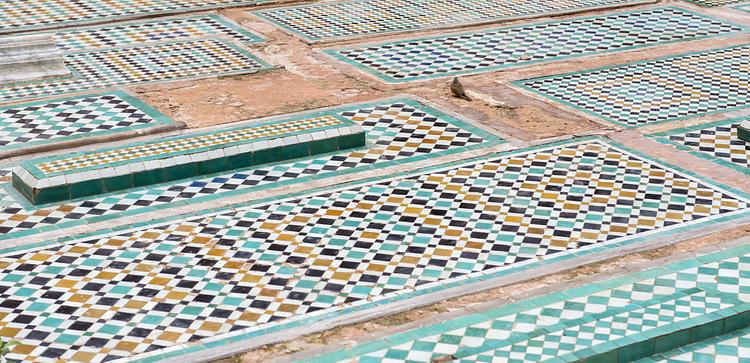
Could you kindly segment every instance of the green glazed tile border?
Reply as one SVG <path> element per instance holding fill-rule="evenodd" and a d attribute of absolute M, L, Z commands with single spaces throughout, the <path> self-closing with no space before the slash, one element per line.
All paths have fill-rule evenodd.
<path fill-rule="evenodd" d="M 741 109 L 750 108 L 750 105 L 745 105 L 725 108 L 725 109 L 686 116 L 673 118 L 656 122 L 651 122 L 640 125 L 629 125 L 579 106 L 573 104 L 557 97 L 552 96 L 529 87 L 524 84 L 528 81 L 534 81 L 590 73 L 615 68 L 648 63 L 700 54 L 715 51 L 734 49 L 750 45 L 749 43 L 734 46 L 710 49 L 701 51 L 696 51 L 674 55 L 660 57 L 646 60 L 599 67 L 577 71 L 532 78 L 517 80 L 510 83 L 512 85 L 528 92 L 564 105 L 568 107 L 602 120 L 615 124 L 624 128 L 633 129 L 642 127 L 662 124 L 728 112 Z M 728 22 L 722 19 L 723 21 L 736 26 L 744 28 L 746 33 L 750 29 L 746 26 L 732 22 Z"/>
<path fill-rule="evenodd" d="M 749 117 L 743 117 L 741 116 L 712 122 L 674 129 L 668 131 L 649 134 L 644 136 L 652 138 L 661 143 L 673 146 L 674 147 L 679 150 L 687 152 L 692 155 L 705 159 L 745 174 L 750 175 L 750 169 L 733 163 L 729 161 L 710 155 L 707 153 L 695 150 L 687 146 L 680 144 L 669 139 L 669 136 L 682 133 L 704 129 L 717 126 L 724 126 L 738 121 L 747 119 Z"/>
<path fill-rule="evenodd" d="M 166 358 L 178 356 L 217 345 L 246 340 L 270 333 L 288 330 L 327 319 L 344 316 L 360 311 L 455 287 L 482 282 L 486 280 L 533 269 L 550 264 L 554 264 L 606 250 L 635 244 L 639 244 L 660 238 L 667 238 L 676 233 L 703 229 L 709 226 L 742 218 L 750 217 L 750 210 L 744 210 L 711 218 L 705 218 L 673 227 L 667 227 L 652 233 L 645 233 L 585 247 L 572 253 L 554 255 L 541 261 L 537 260 L 528 260 L 505 268 L 501 268 L 456 279 L 423 285 L 414 290 L 387 296 L 373 301 L 322 311 L 311 316 L 305 316 L 212 338 L 189 346 L 176 346 L 153 354 L 132 358 L 137 362 L 153 362 Z M 452 168 L 458 165 L 466 165 L 482 160 L 552 148 L 562 145 L 583 143 L 592 141 L 603 142 L 620 148 L 624 151 L 643 158 L 657 165 L 677 171 L 692 178 L 698 178 L 694 173 L 659 161 L 610 140 L 599 137 L 586 137 L 574 140 L 566 140 L 539 146 L 487 155 L 412 171 L 394 174 L 387 177 L 376 177 L 361 181 L 347 183 L 333 187 L 318 188 L 291 194 L 281 197 L 274 197 L 193 213 L 133 224 L 61 239 L 1 250 L 0 254 L 15 253 L 65 243 L 75 240 L 108 234 L 125 232 L 129 230 L 218 213 L 231 208 L 238 208 L 251 205 L 255 206 L 297 197 L 385 180 Z M 667 266 L 654 269 L 611 280 L 603 285 L 598 283 L 560 293 L 559 296 L 569 297 L 589 293 L 594 289 L 614 284 L 623 284 L 630 279 L 642 279 L 650 275 L 656 276 L 668 270 Z M 512 304 L 501 309 L 503 314 L 528 308 L 532 304 L 546 303 L 551 297 L 539 297 L 520 304 Z M 702 180 L 703 183 L 709 183 L 727 193 L 746 200 L 750 200 L 750 195 L 708 180 Z M 737 248 L 701 258 L 701 261 L 721 258 L 731 252 L 741 250 L 750 252 L 750 246 L 741 246 Z M 684 261 L 668 267 L 685 266 Z"/>

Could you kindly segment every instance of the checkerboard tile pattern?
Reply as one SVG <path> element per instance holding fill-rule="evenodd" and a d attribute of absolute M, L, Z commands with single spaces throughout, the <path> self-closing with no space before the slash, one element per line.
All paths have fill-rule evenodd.
<path fill-rule="evenodd" d="M 496 138 L 484 132 L 471 130 L 454 119 L 443 115 L 438 111 L 412 101 L 403 100 L 367 106 L 349 111 L 333 110 L 329 113 L 339 115 L 360 125 L 366 132 L 370 148 L 252 169 L 245 169 L 225 174 L 150 188 L 133 189 L 126 192 L 99 198 L 29 209 L 19 202 L 0 209 L 0 240 L 5 235 L 18 232 L 82 222 L 105 216 L 114 218 L 125 212 L 148 211 L 155 207 L 164 206 L 216 197 L 226 194 L 262 187 L 268 187 L 312 176 L 324 177 L 374 166 L 384 166 L 390 163 L 405 163 L 423 156 L 446 152 L 457 152 L 468 148 L 491 144 Z M 6 191 L 0 188 L 0 199 L 9 197 Z"/>
<path fill-rule="evenodd" d="M 133 98 L 121 92 L 99 94 L 41 103 L 24 104 L 0 109 L 0 146 L 4 149 L 29 147 L 53 141 L 70 140 L 76 138 L 113 133 L 158 125 L 171 122 L 155 110 L 140 103 L 133 104 Z"/>
<path fill-rule="evenodd" d="M 705 362 L 738 363 L 742 363 L 747 362 L 750 357 L 750 328 L 745 328 L 737 331 L 733 333 L 705 340 L 705 341 L 693 344 L 668 352 L 656 355 L 652 357 L 638 361 L 638 363 L 682 363 Z"/>
<path fill-rule="evenodd" d="M 57 42 L 58 49 L 66 52 L 118 47 L 167 41 L 173 41 L 211 37 L 221 37 L 241 43 L 254 43 L 262 41 L 262 38 L 243 29 L 237 25 L 218 15 L 205 15 L 119 24 L 112 26 L 102 26 L 59 31 L 53 33 Z"/>
<path fill-rule="evenodd" d="M 733 4 L 742 3 L 746 1 L 747 0 L 685 0 L 691 2 L 692 2 L 705 7 L 711 7 L 728 5 Z"/>
<path fill-rule="evenodd" d="M 609 121 L 632 127 L 696 116 L 743 107 L 747 107 L 750 95 L 748 85 L 750 81 L 750 44 L 736 47 L 709 51 L 582 72 L 525 80 L 516 84 L 554 100 L 582 110 Z"/>
<path fill-rule="evenodd" d="M 364 1 L 347 1 L 275 8 L 253 12 L 263 18 L 293 32 L 311 42 L 323 41 L 410 30 L 414 30 L 500 20 L 506 20 L 545 14 L 556 14 L 585 9 L 639 3 L 631 0 L 567 0 L 563 1 L 545 0 L 526 1 L 520 0 L 505 1 L 489 0 L 368 0 Z M 378 14 L 377 18 L 370 15 Z"/>
<path fill-rule="evenodd" d="M 714 316 L 719 312 L 727 312 L 748 302 L 748 288 L 740 286 L 748 281 L 745 272 L 750 266 L 750 253 L 747 248 L 739 248 L 737 255 L 727 258 L 709 258 L 710 262 L 699 263 L 695 260 L 668 265 L 660 271 L 644 273 L 658 276 L 647 278 L 631 275 L 624 279 L 633 281 L 612 288 L 610 283 L 592 285 L 521 302 L 511 306 L 498 308 L 435 326 L 431 326 L 385 338 L 388 347 L 368 349 L 366 343 L 357 348 L 360 353 L 345 351 L 319 357 L 312 361 L 419 362 L 448 360 L 463 362 L 533 362 L 557 358 L 566 361 L 578 361 L 584 349 L 600 349 L 600 353 L 643 338 L 643 333 L 665 334 L 677 324 Z"/>
<path fill-rule="evenodd" d="M 745 170 L 750 173 L 750 144 L 738 138 L 737 133 L 738 125 L 747 118 L 738 118 L 717 123 L 714 123 L 701 128 L 691 128 L 688 130 L 678 130 L 671 132 L 665 134 L 666 139 L 672 143 L 684 146 L 696 152 L 701 153 L 716 159 L 724 161 L 736 166 L 741 170 Z"/>
<path fill-rule="evenodd" d="M 0 312 L 0 335 L 12 336 L 23 344 L 15 348 L 9 358 L 99 361 L 162 349 L 171 345 L 194 341 L 350 303 L 361 302 L 430 283 L 507 266 L 538 257 L 578 251 L 582 247 L 747 209 L 749 202 L 659 166 L 602 141 L 594 139 L 500 156 L 491 156 L 434 171 L 304 196 L 237 208 L 225 212 L 23 252 L 13 252 L 0 257 Z M 714 289 L 750 300 L 750 277 L 725 274 L 722 269 L 746 267 L 750 261 L 740 258 L 715 265 L 720 269 L 693 268 L 667 278 L 654 289 L 633 288 L 558 307 L 558 315 L 550 309 L 528 315 L 537 318 L 565 319 L 608 304 L 603 299 L 639 301 L 644 312 L 632 307 L 624 318 L 648 320 L 654 308 L 647 296 L 678 290 L 659 307 L 675 306 L 674 319 L 700 312 L 701 291 L 684 290 L 697 285 L 700 290 Z M 712 295 L 702 300 L 705 312 L 731 304 L 730 298 L 715 300 Z M 682 309 L 685 300 L 697 304 L 694 309 Z M 521 330 L 539 322 L 515 325 Z"/>
<path fill-rule="evenodd" d="M 256 72 L 270 67 L 247 52 L 227 42 L 215 39 L 167 43 L 153 45 L 72 53 L 64 55 L 66 64 L 74 73 L 74 78 L 68 78 L 20 83 L 0 86 L 0 101 L 8 101 L 29 98 L 148 82 L 177 80 L 192 77 L 199 77 Z"/>
<path fill-rule="evenodd" d="M 387 82 L 403 82 L 470 73 L 476 73 L 558 59 L 601 53 L 727 34 L 742 31 L 741 27 L 675 7 L 665 7 L 543 23 L 440 36 L 333 49 L 325 51 L 340 60 L 351 64 Z"/>
<path fill-rule="evenodd" d="M 141 0 L 136 1 L 128 0 L 110 0 L 106 1 L 96 0 L 5 0 L 0 3 L 0 34 L 22 30 L 37 29 L 72 24 L 99 22 L 106 20 L 110 21 L 132 17 L 141 17 L 166 13 L 183 12 L 242 5 L 253 5 L 266 2 L 262 0 Z"/>

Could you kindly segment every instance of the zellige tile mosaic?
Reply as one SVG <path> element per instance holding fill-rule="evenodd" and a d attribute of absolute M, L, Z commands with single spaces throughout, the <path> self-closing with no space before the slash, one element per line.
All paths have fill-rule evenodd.
<path fill-rule="evenodd" d="M 5 252 L 0 255 L 0 313 L 0 336 L 13 338 L 21 342 L 10 354 L 10 359 L 85 361 L 95 362 L 141 354 L 162 358 L 166 348 L 179 355 L 179 347 L 197 349 L 204 339 L 235 339 L 265 332 L 267 324 L 302 324 L 311 313 L 318 320 L 347 306 L 363 310 L 397 295 L 444 288 L 460 277 L 507 273 L 517 266 L 535 266 L 568 256 L 646 240 L 687 228 L 703 228 L 717 221 L 749 216 L 748 198 L 659 164 L 602 139 L 592 138 L 477 158 L 385 179 L 381 178 L 281 199 L 276 198 L 182 219 L 169 219 L 129 230 Z M 686 319 L 725 308 L 750 297 L 745 279 L 713 279 L 717 272 L 696 267 L 659 281 L 659 289 L 641 290 L 642 281 L 622 290 L 639 303 L 622 313 L 637 314 L 640 309 L 677 312 L 655 321 Z M 555 306 L 575 314 L 605 308 L 626 298 L 606 292 L 600 300 L 589 299 L 591 306 Z M 697 286 L 681 286 L 685 283 L 708 281 Z M 684 304 L 697 309 L 682 313 Z M 745 258 L 727 263 L 746 264 Z M 731 269 L 726 263 L 719 263 L 720 268 Z M 718 297 L 713 290 L 727 293 Z"/>
<path fill-rule="evenodd" d="M 750 44 L 735 47 L 719 49 L 585 71 L 518 81 L 515 84 L 545 97 L 609 121 L 629 127 L 633 127 L 694 117 L 746 107 L 750 98 L 750 90 L 747 86 L 750 79 L 748 68 L 750 64 Z"/>
<path fill-rule="evenodd" d="M 103 94 L 95 94 L 63 99 L 23 104 L 0 108 L 0 147 L 4 150 L 26 148 L 43 144 L 134 130 L 171 123 L 171 120 L 148 105 L 121 91 L 115 91 Z"/>
<path fill-rule="evenodd" d="M 580 56 L 604 53 L 729 34 L 744 31 L 743 27 L 676 7 L 663 7 L 517 26 L 473 32 L 458 33 L 426 38 L 419 38 L 325 50 L 327 54 L 352 65 L 384 81 L 395 83 L 491 71 L 500 69 Z"/>
<path fill-rule="evenodd" d="M 252 12 L 260 17 L 277 25 L 310 42 L 326 41 L 411 30 L 416 30 L 447 26 L 454 26 L 543 15 L 551 15 L 588 9 L 638 4 L 644 1 L 622 0 L 567 0 L 563 1 L 543 0 L 514 0 L 508 1 L 484 0 L 350 0 L 325 3 L 274 8 Z M 378 14 L 377 18 L 371 15 Z"/>

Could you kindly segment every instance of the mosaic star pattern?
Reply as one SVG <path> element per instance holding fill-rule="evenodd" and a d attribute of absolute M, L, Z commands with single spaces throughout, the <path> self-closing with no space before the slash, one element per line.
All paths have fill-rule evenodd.
<path fill-rule="evenodd" d="M 734 314 L 747 308 L 741 306 L 749 301 L 748 278 L 745 273 L 750 266 L 750 253 L 746 247 L 734 250 L 739 254 L 729 258 L 722 258 L 718 255 L 704 256 L 704 260 L 689 260 L 665 266 L 662 270 L 652 270 L 624 277 L 629 281 L 619 286 L 607 288 L 602 284 L 594 284 L 566 291 L 567 295 L 556 293 L 462 318 L 435 326 L 429 326 L 381 340 L 387 344 L 387 348 L 368 348 L 366 343 L 357 348 L 361 353 L 345 351 L 322 356 L 311 360 L 321 362 L 345 361 L 378 362 L 425 362 L 443 359 L 460 362 L 536 362 L 557 359 L 564 361 L 577 361 L 595 354 L 585 353 L 586 349 L 598 349 L 600 353 L 615 350 L 621 345 L 651 341 L 653 350 L 653 339 L 643 333 L 652 333 L 651 337 L 672 333 L 722 316 L 718 312 Z M 686 362 L 706 362 L 706 360 L 689 360 Z"/>
<path fill-rule="evenodd" d="M 740 107 L 747 107 L 750 93 L 750 45 L 715 50 L 582 72 L 526 80 L 515 83 L 544 96 L 590 113 L 604 119 L 631 127 L 703 115 L 713 112 L 725 111 Z"/>
<path fill-rule="evenodd" d="M 119 47 L 137 44 L 145 44 L 166 41 L 186 40 L 192 38 L 222 37 L 241 43 L 255 43 L 264 40 L 220 16 L 211 14 L 207 15 L 119 24 L 115 26 L 94 27 L 54 32 L 58 48 L 65 52 Z"/>
<path fill-rule="evenodd" d="M 686 147 L 698 153 L 726 164 L 731 165 L 738 169 L 750 174 L 750 144 L 738 138 L 737 131 L 738 126 L 746 118 L 738 118 L 718 122 L 707 125 L 692 127 L 687 129 L 680 129 L 656 135 L 659 141 L 671 143 Z"/>
<path fill-rule="evenodd" d="M 525 1 L 521 0 L 505 1 L 487 0 L 366 0 L 364 1 L 349 1 L 277 8 L 253 12 L 261 17 L 295 33 L 310 42 L 331 40 L 402 31 L 501 20 L 506 20 L 545 14 L 556 14 L 585 9 L 639 3 L 631 0 L 566 0 L 562 1 L 544 0 Z M 379 14 L 375 18 L 370 14 Z"/>
<path fill-rule="evenodd" d="M 188 1 L 180 0 L 110 0 L 106 1 L 96 0 L 5 0 L 0 3 L 0 33 L 4 33 L 27 29 L 37 29 L 75 23 L 85 23 L 98 22 L 104 19 L 111 21 L 134 17 L 143 17 L 157 14 L 192 11 L 230 6 L 262 4 L 264 0 L 192 0 Z"/>
<path fill-rule="evenodd" d="M 121 92 L 114 92 L 108 94 L 92 95 L 68 99 L 0 108 L 0 146 L 5 150 L 39 145 L 51 140 L 60 141 L 103 134 L 108 134 L 153 126 L 172 122 L 154 109 Z"/>
<path fill-rule="evenodd" d="M 360 302 L 423 285 L 579 249 L 583 247 L 701 219 L 709 219 L 748 209 L 748 202 L 705 183 L 693 180 L 596 139 L 475 161 L 419 174 L 291 199 L 237 208 L 226 212 L 24 252 L 13 252 L 0 257 L 0 334 L 21 341 L 9 357 L 31 360 L 100 361 L 151 351 L 238 330 L 351 303 Z M 744 275 L 739 281 L 711 280 L 716 287 L 750 299 Z M 705 311 L 723 309 L 730 301 L 705 294 Z M 675 306 L 683 304 L 676 300 L 700 301 L 701 290 L 683 297 L 675 296 Z M 694 274 L 715 276 L 696 268 Z M 709 278 L 692 276 L 693 282 Z"/>
<path fill-rule="evenodd" d="M 168 207 L 184 203 L 217 198 L 230 193 L 236 193 L 255 188 L 278 186 L 283 183 L 302 182 L 304 177 L 326 177 L 362 170 L 374 165 L 382 167 L 395 163 L 407 163 L 420 157 L 460 151 L 481 146 L 489 146 L 498 142 L 496 137 L 466 125 L 433 109 L 410 100 L 402 100 L 397 102 L 362 106 L 353 110 L 329 111 L 359 124 L 366 132 L 370 148 L 252 169 L 243 169 L 235 172 L 150 188 L 131 189 L 127 192 L 104 197 L 36 208 L 26 207 L 21 197 L 0 188 L 0 204 L 8 206 L 0 209 L 0 239 L 12 237 L 16 233 L 32 230 L 40 231 L 46 228 L 70 226 L 86 222 L 95 218 L 118 218 L 122 213 L 147 212 L 159 207 Z"/>
<path fill-rule="evenodd" d="M 73 78 L 68 78 L 20 83 L 0 86 L 0 101 L 6 101 L 80 91 L 113 87 L 137 83 L 176 80 L 192 77 L 200 77 L 257 72 L 270 67 L 244 50 L 222 40 L 210 39 L 181 42 L 65 54 L 65 64 L 75 72 Z"/>
<path fill-rule="evenodd" d="M 403 82 L 448 76 L 467 73 L 476 73 L 570 57 L 629 49 L 727 34 L 742 31 L 741 27 L 674 7 L 665 7 L 559 21 L 434 37 L 382 43 L 368 46 L 357 46 L 325 51 L 338 59 L 351 64 L 387 82 Z"/>

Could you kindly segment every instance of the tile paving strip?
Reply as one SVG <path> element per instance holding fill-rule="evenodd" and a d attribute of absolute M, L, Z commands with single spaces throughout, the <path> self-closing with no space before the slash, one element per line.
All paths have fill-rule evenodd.
<path fill-rule="evenodd" d="M 514 83 L 519 86 L 553 100 L 611 122 L 630 127 L 634 127 L 695 117 L 747 107 L 750 94 L 750 44 L 725 48 L 585 71 L 524 80 Z"/>
<path fill-rule="evenodd" d="M 741 11 L 750 12 L 750 3 L 746 4 L 744 4 L 736 6 L 735 8 L 741 10 Z"/>
<path fill-rule="evenodd" d="M 0 108 L 0 147 L 4 153 L 9 150 L 22 149 L 52 143 L 102 135 L 113 134 L 173 123 L 170 119 L 153 108 L 124 92 L 114 91 L 108 93 L 87 95 L 78 97 L 23 104 Z"/>
<path fill-rule="evenodd" d="M 604 139 L 590 138 L 478 158 L 401 175 L 281 199 L 275 198 L 190 217 L 153 222 L 152 226 L 46 244 L 3 251 L 0 258 L 0 335 L 21 341 L 9 357 L 32 361 L 47 359 L 98 361 L 144 353 L 145 362 L 265 334 L 270 329 L 288 329 L 315 320 L 370 308 L 389 301 L 447 288 L 452 282 L 463 283 L 616 247 L 638 243 L 686 229 L 703 228 L 717 222 L 750 216 L 748 197 L 699 180 L 635 154 Z"/>
<path fill-rule="evenodd" d="M 105 2 L 98 0 L 36 0 L 32 1 L 22 0 L 5 0 L 0 3 L 0 33 L 6 33 L 24 30 L 37 30 L 68 25 L 81 24 L 120 20 L 163 14 L 213 9 L 231 6 L 255 5 L 267 2 L 260 0 L 192 0 L 188 2 L 181 0 L 140 0 L 135 2 L 131 0 L 109 0 Z"/>
<path fill-rule="evenodd" d="M 728 5 L 742 3 L 748 0 L 685 0 L 705 7 L 711 7 Z"/>
<path fill-rule="evenodd" d="M 65 55 L 66 64 L 74 74 L 70 77 L 13 84 L 0 85 L 0 102 L 98 89 L 103 89 L 127 85 L 224 75 L 254 73 L 272 67 L 239 47 L 220 39 L 199 40 L 176 42 L 69 53 Z"/>
<path fill-rule="evenodd" d="M 308 119 L 262 123 L 211 132 L 197 133 L 71 154 L 55 155 L 22 161 L 13 173 L 12 185 L 24 196 L 35 205 L 64 201 L 112 192 L 118 192 L 135 187 L 148 186 L 188 178 L 194 178 L 231 170 L 364 147 L 366 136 L 362 127 L 349 120 L 331 114 Z"/>
<path fill-rule="evenodd" d="M 478 73 L 560 59 L 625 50 L 724 35 L 742 31 L 743 27 L 675 7 L 663 7 L 564 20 L 493 29 L 476 32 L 468 32 L 339 48 L 324 50 L 330 55 L 386 82 L 397 83 L 451 76 Z"/>
<path fill-rule="evenodd" d="M 750 328 L 744 328 L 731 333 L 719 336 L 700 342 L 679 348 L 637 361 L 637 363 L 685 363 L 702 362 L 745 363 L 750 355 Z"/>
<path fill-rule="evenodd" d="M 648 135 L 660 142 L 677 146 L 679 149 L 688 151 L 693 154 L 750 175 L 750 144 L 738 138 L 738 127 L 742 121 L 750 120 L 750 117 L 741 117 L 724 120 Z"/>
<path fill-rule="evenodd" d="M 464 25 L 545 15 L 552 15 L 606 7 L 634 5 L 645 1 L 619 0 L 567 0 L 563 1 L 545 0 L 515 0 L 509 1 L 487 0 L 352 0 L 328 3 L 275 8 L 252 12 L 256 15 L 310 42 L 315 42 L 357 38 L 369 35 L 452 26 Z M 371 15 L 378 14 L 378 18 Z"/>
<path fill-rule="evenodd" d="M 376 167 L 386 167 L 498 144 L 503 141 L 488 133 L 413 100 L 403 98 L 361 105 L 351 105 L 327 111 L 313 112 L 300 116 L 280 118 L 285 120 L 302 119 L 331 115 L 342 117 L 358 124 L 367 132 L 367 149 L 332 154 L 308 159 L 253 168 L 247 168 L 203 178 L 154 186 L 149 188 L 139 188 L 95 198 L 36 207 L 25 203 L 25 198 L 17 194 L 9 184 L 0 184 L 0 220 L 0 239 L 14 238 L 59 228 L 70 227 L 102 220 L 113 219 L 163 208 L 169 208 L 296 183 L 303 183 L 315 178 L 333 177 L 366 170 Z"/>
<path fill-rule="evenodd" d="M 136 44 L 143 45 L 156 42 L 186 40 L 192 38 L 220 37 L 240 43 L 248 44 L 262 42 L 263 38 L 246 30 L 237 24 L 221 16 L 213 14 L 202 15 L 134 22 L 122 23 L 116 25 L 79 28 L 49 32 L 55 36 L 58 49 L 64 52 L 70 52 L 127 46 Z"/>
<path fill-rule="evenodd" d="M 742 246 L 730 250 L 686 260 L 629 275 L 531 299 L 362 344 L 353 348 L 308 360 L 323 362 L 347 361 L 374 362 L 422 362 L 449 357 L 458 362 L 511 362 L 558 361 L 626 362 L 747 327 L 750 321 L 750 277 L 746 274 L 750 266 L 750 246 Z"/>

